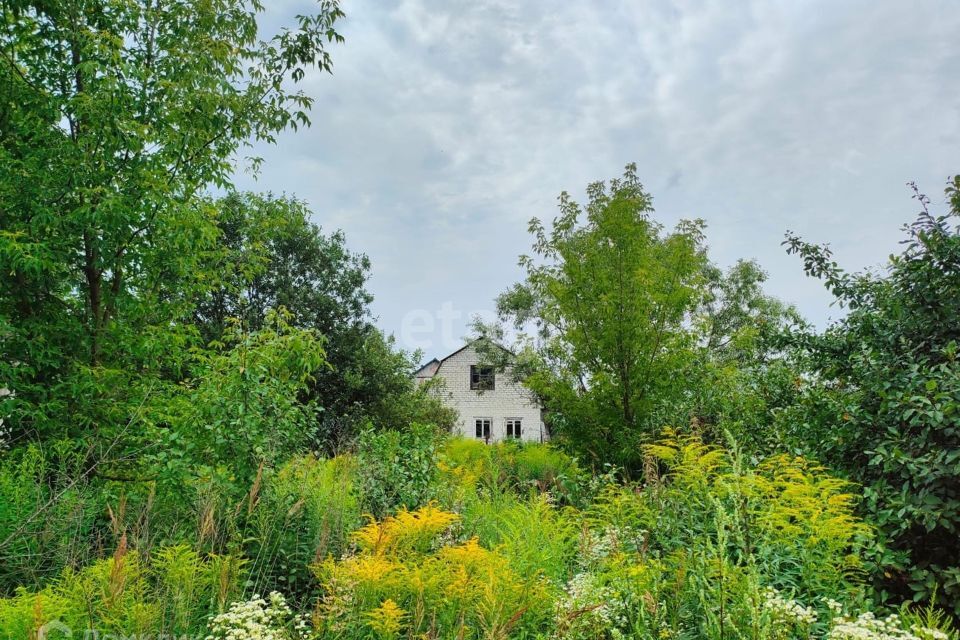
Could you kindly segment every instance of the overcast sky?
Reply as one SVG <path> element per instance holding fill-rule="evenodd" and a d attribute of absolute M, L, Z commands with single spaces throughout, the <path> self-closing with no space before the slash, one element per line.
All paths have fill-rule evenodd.
<path fill-rule="evenodd" d="M 813 241 L 830 243 L 841 265 L 854 269 L 879 264 L 899 247 L 900 228 L 918 209 L 904 183 L 914 179 L 941 210 L 946 177 L 960 172 L 960 8 L 957 0 L 929 1 L 734 2 L 405 0 L 401 2 L 347 0 L 341 31 L 347 43 L 333 48 L 334 75 L 309 73 L 302 86 L 315 98 L 311 128 L 283 134 L 276 146 L 255 148 L 266 160 L 258 180 L 237 176 L 240 188 L 291 194 L 306 200 L 324 230 L 344 229 L 352 249 L 368 253 L 374 265 L 370 284 L 379 325 L 407 348 L 424 348 L 428 356 L 441 356 L 460 345 L 470 314 L 492 310 L 495 296 L 521 277 L 516 258 L 529 250 L 528 219 L 553 219 L 557 195 L 565 189 L 580 199 L 588 182 L 618 176 L 627 162 L 636 162 L 645 187 L 653 194 L 657 219 L 669 226 L 681 218 L 705 218 L 712 260 L 726 267 L 741 257 L 757 259 L 770 275 L 767 291 L 795 305 L 821 327 L 839 313 L 818 283 L 804 277 L 799 259 L 785 255 L 780 244 L 787 229 Z M 268 29 L 312 8 L 310 2 L 271 0 L 265 25 Z"/>

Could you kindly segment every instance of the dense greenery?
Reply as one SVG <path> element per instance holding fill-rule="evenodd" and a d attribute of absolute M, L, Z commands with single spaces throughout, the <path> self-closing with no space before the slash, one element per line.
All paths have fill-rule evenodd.
<path fill-rule="evenodd" d="M 854 619 L 867 605 L 863 554 L 872 530 L 855 516 L 853 487 L 805 460 L 781 455 L 753 465 L 736 453 L 669 431 L 643 450 L 653 471 L 642 485 L 584 473 L 572 459 L 548 445 L 485 444 L 418 429 L 405 442 L 410 460 L 398 457 L 392 445 L 371 432 L 358 453 L 327 459 L 298 455 L 278 469 L 259 473 L 244 496 L 207 495 L 179 525 L 191 529 L 192 544 L 164 544 L 143 555 L 131 543 L 136 525 L 113 510 L 113 547 L 104 557 L 0 600 L 0 635 L 25 638 L 50 619 L 76 629 L 97 629 L 102 633 L 223 633 L 255 623 L 274 635 L 238 637 L 394 638 L 403 637 L 521 638 L 744 637 L 850 637 L 870 621 Z M 933 640 L 945 621 L 889 622 L 906 630 L 902 637 Z M 388 496 L 375 491 L 400 478 L 405 489 Z M 361 513 L 380 508 L 385 516 L 361 520 Z M 73 535 L 70 522 L 55 534 Z M 279 591 L 260 603 L 256 594 Z M 836 635 L 847 625 L 850 635 Z"/>
<path fill-rule="evenodd" d="M 780 421 L 787 442 L 844 472 L 864 485 L 865 510 L 884 535 L 877 559 L 880 595 L 923 600 L 934 598 L 960 615 L 960 448 L 960 363 L 956 357 L 960 335 L 960 192 L 960 176 L 947 187 L 950 211 L 939 216 L 930 212 L 928 199 L 914 190 L 923 210 L 915 222 L 905 228 L 904 251 L 891 257 L 885 273 L 848 274 L 839 269 L 826 248 L 810 245 L 791 235 L 786 245 L 803 258 L 807 272 L 821 279 L 850 313 L 822 334 L 803 333 L 791 336 L 790 344 L 799 351 L 810 373 L 799 402 Z"/>
<path fill-rule="evenodd" d="M 321 411 L 318 417 L 317 444 L 331 450 L 350 442 L 367 423 L 382 428 L 422 421 L 448 426 L 453 418 L 434 397 L 416 390 L 409 373 L 415 363 L 373 324 L 369 309 L 372 297 L 365 288 L 370 266 L 367 256 L 350 252 L 341 231 L 326 236 L 310 220 L 310 212 L 304 203 L 292 198 L 277 198 L 249 193 L 233 193 L 217 202 L 218 250 L 203 268 L 216 279 L 198 294 L 192 318 L 205 344 L 218 340 L 234 321 L 251 330 L 261 330 L 271 309 L 284 308 L 290 324 L 323 335 L 326 365 L 315 368 L 301 401 L 314 402 Z"/>
<path fill-rule="evenodd" d="M 0 0 L 0 395 L 0 638 L 77 637 L 83 633 L 286 640 L 310 638 L 710 638 L 956 640 L 949 616 L 960 616 L 960 371 L 957 364 L 960 316 L 960 177 L 947 186 L 948 212 L 941 215 L 915 190 L 922 211 L 884 272 L 844 273 L 827 250 L 789 234 L 785 244 L 849 312 L 822 332 L 805 324 L 797 310 L 765 294 L 763 268 L 745 259 L 724 270 L 710 261 L 701 220 L 662 228 L 632 164 L 620 179 L 589 185 L 584 206 L 564 194 L 551 228 L 533 220 L 534 256 L 520 258 L 525 278 L 497 299 L 502 324 L 477 327 L 489 339 L 475 343 L 492 364 L 511 372 L 545 408 L 552 444 L 483 443 L 450 435 L 456 417 L 430 384 L 417 387 L 410 376 L 420 355 L 404 353 L 372 321 L 367 280 L 372 265 L 338 231 L 322 232 L 304 201 L 232 190 L 231 179 L 244 146 L 307 124 L 311 98 L 296 89 L 309 66 L 329 71 L 340 6 L 328 0 L 274 36 L 257 34 L 257 0 L 198 2 Z M 512 352 L 501 348 L 508 322 L 521 332 Z"/>
<path fill-rule="evenodd" d="M 127 422 L 161 380 L 182 378 L 196 331 L 188 321 L 191 302 L 209 274 L 201 268 L 207 253 L 216 249 L 216 208 L 200 194 L 209 186 L 228 184 L 235 154 L 252 139 L 270 140 L 285 127 L 306 123 L 311 98 L 294 88 L 308 66 L 331 67 L 326 45 L 341 38 L 333 28 L 341 13 L 335 3 L 323 2 L 315 14 L 301 18 L 297 27 L 264 42 L 257 38 L 258 3 L 239 0 L 201 4 L 124 2 L 4 2 L 0 49 L 0 208 L 4 216 L 0 237 L 0 267 L 6 276 L 0 284 L 0 325 L 4 336 L 1 378 L 17 391 L 15 436 L 103 434 Z"/>
<path fill-rule="evenodd" d="M 535 257 L 520 256 L 527 277 L 496 300 L 500 318 L 522 332 L 516 347 L 518 358 L 505 357 L 501 349 L 485 348 L 485 356 L 500 367 L 510 366 L 551 413 L 551 430 L 585 457 L 636 466 L 641 447 L 665 424 L 709 421 L 722 434 L 724 420 L 743 407 L 722 407 L 708 393 L 741 370 L 762 377 L 769 365 L 769 338 L 785 326 L 800 322 L 795 310 L 764 294 L 761 285 L 766 276 L 756 263 L 742 260 L 725 273 L 707 260 L 703 221 L 682 221 L 668 234 L 652 217 L 652 200 L 639 182 L 635 165 L 628 165 L 622 178 L 588 186 L 588 202 L 581 207 L 564 192 L 559 199 L 559 212 L 549 232 L 536 217 L 530 224 Z M 504 327 L 480 325 L 478 332 L 503 339 Z"/>

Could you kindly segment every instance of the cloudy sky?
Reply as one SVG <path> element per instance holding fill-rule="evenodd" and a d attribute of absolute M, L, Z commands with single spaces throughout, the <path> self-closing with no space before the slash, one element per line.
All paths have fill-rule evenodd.
<path fill-rule="evenodd" d="M 741 257 L 757 259 L 769 273 L 768 291 L 788 301 L 821 326 L 839 313 L 817 282 L 804 278 L 799 259 L 785 255 L 780 244 L 788 228 L 815 242 L 829 242 L 841 265 L 854 269 L 879 264 L 899 246 L 900 226 L 918 210 L 904 182 L 915 179 L 941 209 L 945 179 L 960 169 L 960 5 L 954 0 L 814 2 L 755 0 L 602 2 L 443 0 L 345 0 L 346 20 L 339 26 L 347 44 L 333 48 L 334 75 L 308 74 L 303 88 L 316 99 L 310 129 L 282 134 L 276 146 L 255 149 L 267 161 L 257 181 L 239 175 L 240 187 L 291 194 L 306 199 L 324 230 L 343 229 L 352 248 L 369 254 L 374 266 L 370 285 L 380 326 L 406 346 L 439 356 L 459 345 L 471 314 L 489 312 L 496 295 L 521 277 L 516 256 L 529 250 L 527 223 L 532 216 L 552 219 L 561 190 L 581 197 L 588 182 L 618 176 L 627 162 L 636 162 L 645 185 L 653 195 L 658 219 L 668 225 L 685 216 L 705 218 L 713 261 L 726 266 Z M 265 24 L 268 29 L 310 9 L 310 2 L 271 0 Z"/>

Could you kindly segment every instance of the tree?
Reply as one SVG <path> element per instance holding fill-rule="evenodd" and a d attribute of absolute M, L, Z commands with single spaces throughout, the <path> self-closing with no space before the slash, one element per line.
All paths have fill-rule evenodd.
<path fill-rule="evenodd" d="M 783 349 L 781 338 L 784 332 L 808 327 L 796 309 L 765 293 L 762 287 L 768 276 L 755 261 L 739 260 L 725 272 L 710 263 L 705 270 L 706 289 L 699 308 L 694 312 L 692 326 L 697 338 L 696 359 L 684 374 L 686 390 L 676 403 L 663 407 L 657 418 L 660 423 L 672 425 L 693 424 L 704 438 L 716 442 L 726 442 L 731 435 L 740 449 L 758 459 L 783 452 L 783 441 L 773 426 L 777 413 L 796 401 L 798 371 L 788 352 Z"/>
<path fill-rule="evenodd" d="M 765 293 L 762 287 L 768 276 L 754 260 L 738 260 L 736 264 L 725 272 L 711 264 L 706 270 L 707 292 L 696 314 L 696 326 L 701 338 L 701 344 L 712 358 L 723 363 L 731 362 L 746 365 L 768 360 L 777 348 L 773 338 L 788 328 L 804 326 L 804 322 L 796 309 Z"/>
<path fill-rule="evenodd" d="M 360 332 L 370 320 L 369 305 L 373 298 L 365 288 L 371 264 L 366 255 L 353 253 L 347 248 L 344 234 L 340 230 L 326 236 L 310 220 L 310 212 L 305 203 L 294 198 L 248 193 L 233 193 L 216 202 L 219 252 L 205 271 L 219 275 L 217 285 L 199 295 L 194 311 L 194 320 L 206 342 L 218 340 L 232 318 L 240 319 L 246 327 L 255 330 L 261 328 L 269 310 L 283 307 L 289 312 L 291 325 L 318 331 L 334 346 L 350 341 L 354 347 L 358 342 L 345 334 Z"/>
<path fill-rule="evenodd" d="M 928 199 L 911 186 L 922 208 L 916 222 L 905 227 L 904 251 L 891 256 L 885 272 L 846 273 L 838 267 L 827 247 L 812 245 L 789 233 L 785 243 L 789 252 L 802 256 L 806 273 L 822 280 L 840 304 L 850 309 L 848 315 L 818 335 L 809 331 L 794 333 L 790 342 L 809 367 L 800 404 L 783 415 L 782 428 L 796 448 L 816 456 L 865 485 L 865 509 L 882 534 L 874 576 L 881 594 L 908 600 L 934 600 L 960 614 L 960 547 L 956 544 L 960 525 L 960 367 L 957 356 L 960 333 L 960 233 L 955 221 L 960 214 L 960 180 L 957 176 L 946 189 L 950 210 L 941 216 L 930 213 Z"/>
<path fill-rule="evenodd" d="M 326 44 L 342 40 L 333 27 L 342 14 L 335 0 L 321 0 L 315 14 L 297 17 L 297 26 L 262 42 L 257 36 L 257 14 L 264 8 L 256 0 L 220 0 L 210 3 L 164 3 L 151 0 L 56 0 L 52 1 L 6 0 L 0 4 L 0 266 L 0 359 L 3 384 L 15 390 L 13 426 L 18 436 L 63 430 L 88 433 L 128 421 L 159 381 L 178 380 L 196 334 L 189 322 L 192 302 L 209 278 L 201 269 L 217 238 L 213 206 L 201 195 L 207 187 L 229 185 L 236 153 L 253 140 L 273 141 L 277 131 L 306 124 L 311 99 L 293 87 L 309 66 L 332 67 Z"/>
<path fill-rule="evenodd" d="M 167 406 L 168 428 L 143 436 L 161 438 L 160 447 L 144 447 L 149 465 L 156 470 L 156 479 L 182 489 L 184 481 L 217 479 L 235 491 L 247 491 L 260 465 L 273 466 L 311 445 L 316 430 L 315 405 L 299 400 L 316 372 L 326 366 L 323 340 L 315 331 L 289 326 L 289 312 L 268 311 L 261 327 L 254 331 L 245 330 L 238 322 L 231 323 L 222 337 L 224 348 L 220 350 L 198 350 L 191 368 L 195 376 L 183 382 L 182 389 Z"/>
<path fill-rule="evenodd" d="M 689 323 L 704 294 L 706 261 L 702 221 L 683 221 L 670 233 L 651 218 L 651 199 L 642 186 L 631 163 L 621 179 L 590 184 L 587 204 L 581 207 L 565 191 L 559 198 L 560 212 L 549 233 L 536 217 L 530 224 L 537 260 L 523 255 L 520 260 L 527 279 L 497 298 L 499 316 L 521 330 L 533 328 L 533 335 L 519 351 L 514 369 L 548 408 L 553 431 L 595 460 L 631 461 L 640 451 L 640 444 L 655 432 L 648 419 L 658 405 L 675 399 L 682 390 L 683 373 L 694 358 L 695 337 Z"/>
<path fill-rule="evenodd" d="M 396 349 L 395 343 L 375 327 L 369 308 L 372 297 L 365 287 L 370 267 L 368 256 L 351 252 L 341 231 L 326 235 L 310 221 L 311 214 L 305 203 L 293 198 L 234 193 L 216 202 L 220 249 L 203 271 L 219 275 L 217 285 L 199 295 L 193 318 L 205 342 L 219 341 L 224 329 L 237 319 L 250 330 L 259 329 L 272 309 L 284 308 L 290 325 L 322 334 L 326 352 L 325 364 L 312 372 L 311 381 L 302 401 L 317 404 L 322 410 L 316 435 L 321 446 L 335 448 L 353 438 L 367 421 L 380 428 L 397 428 L 419 421 L 448 427 L 453 419 L 433 397 L 416 389 L 411 376 L 415 365 L 410 355 Z"/>

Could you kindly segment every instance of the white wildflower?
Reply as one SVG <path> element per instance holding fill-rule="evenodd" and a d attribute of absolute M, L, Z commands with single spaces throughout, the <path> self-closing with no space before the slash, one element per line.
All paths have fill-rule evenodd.
<path fill-rule="evenodd" d="M 773 588 L 766 588 L 763 592 L 764 598 L 763 607 L 777 622 L 795 625 L 809 625 L 815 623 L 817 619 L 816 611 L 812 608 L 803 605 L 792 599 L 786 598 Z"/>
<path fill-rule="evenodd" d="M 835 620 L 828 636 L 828 640 L 948 640 L 948 635 L 941 630 L 915 625 L 907 629 L 898 615 L 894 614 L 881 618 L 870 612 L 864 612 L 855 618 L 849 617 L 842 617 Z"/>
<path fill-rule="evenodd" d="M 256 594 L 250 600 L 233 603 L 226 612 L 213 617 L 208 624 L 209 634 L 205 640 L 301 640 L 309 637 L 309 630 L 305 616 L 295 616 L 282 595 L 277 592 L 273 592 L 265 599 Z"/>

